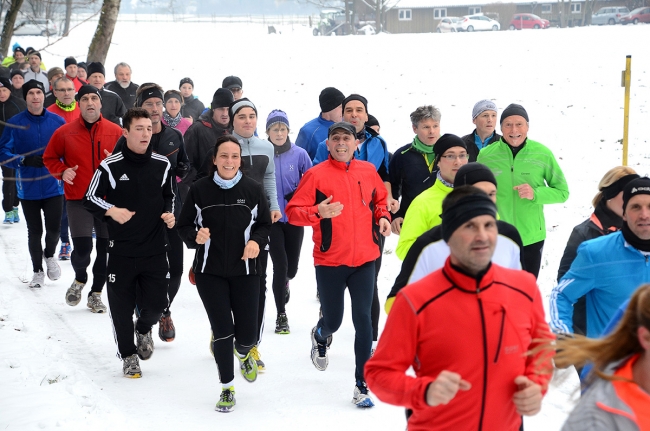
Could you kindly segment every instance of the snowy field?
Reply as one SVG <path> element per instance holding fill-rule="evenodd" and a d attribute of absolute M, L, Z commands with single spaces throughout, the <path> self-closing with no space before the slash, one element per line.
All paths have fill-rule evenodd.
<path fill-rule="evenodd" d="M 195 93 L 207 106 L 225 75 L 237 75 L 244 81 L 244 94 L 258 106 L 261 133 L 270 110 L 278 108 L 288 112 L 294 139 L 301 125 L 319 114 L 318 95 L 323 87 L 335 86 L 347 94 L 358 93 L 368 97 L 370 113 L 378 118 L 391 151 L 412 140 L 409 115 L 418 105 L 433 104 L 442 109 L 442 131 L 463 136 L 472 130 L 471 111 L 476 100 L 492 98 L 501 111 L 511 102 L 521 103 L 530 113 L 530 137 L 551 148 L 566 174 L 571 194 L 566 204 L 546 206 L 548 235 L 539 280 L 540 289 L 548 299 L 570 229 L 591 214 L 590 203 L 600 178 L 610 168 L 622 163 L 623 93 L 620 83 L 626 55 L 633 56 L 629 165 L 643 175 L 650 171 L 650 150 L 647 137 L 650 59 L 647 47 L 650 25 L 619 26 L 488 33 L 313 37 L 307 27 L 282 28 L 282 34 L 267 36 L 265 27 L 256 25 L 119 23 L 107 61 L 107 80 L 112 80 L 112 65 L 124 60 L 132 65 L 134 83 L 157 82 L 166 89 L 177 88 L 179 80 L 188 75 L 195 81 Z M 330 366 L 326 372 L 316 372 L 309 358 L 309 332 L 319 316 L 309 230 L 305 235 L 300 271 L 291 284 L 291 300 L 287 307 L 292 334 L 280 336 L 273 333 L 276 310 L 269 290 L 264 341 L 260 347 L 267 369 L 253 385 L 236 376 L 237 408 L 231 415 L 213 411 L 221 389 L 214 361 L 208 351 L 209 324 L 198 295 L 186 277 L 172 307 L 178 338 L 167 345 L 154 336 L 156 352 L 151 360 L 141 362 L 143 379 L 123 379 L 108 315 L 91 314 L 83 302 L 75 308 L 66 306 L 63 295 L 75 276 L 69 262 L 62 263 L 63 277 L 39 290 L 26 287 L 31 273 L 24 221 L 17 225 L 0 225 L 0 430 L 215 429 L 293 430 L 323 428 L 343 430 L 404 430 L 404 409 L 380 403 L 372 410 L 360 411 L 350 403 L 354 383 L 353 330 L 349 312 L 330 349 Z M 556 376 L 539 415 L 526 419 L 525 430 L 559 430 L 569 410 L 578 384 L 572 369 Z M 41 51 L 47 67 L 62 66 L 66 55 L 84 59 L 95 26 L 89 22 L 74 30 L 71 36 Z M 382 304 L 401 265 L 392 253 L 398 237 L 388 238 L 379 284 Z M 16 38 L 22 46 L 45 47 L 45 37 Z M 185 252 L 186 270 L 194 253 Z"/>

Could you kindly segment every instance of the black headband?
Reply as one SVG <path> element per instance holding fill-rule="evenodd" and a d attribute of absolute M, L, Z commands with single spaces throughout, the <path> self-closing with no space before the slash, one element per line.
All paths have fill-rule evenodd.
<path fill-rule="evenodd" d="M 166 104 L 168 100 L 172 99 L 173 98 L 177 99 L 179 102 L 183 103 L 182 96 L 179 94 L 174 92 L 170 92 L 165 95 L 164 102 Z"/>
<path fill-rule="evenodd" d="M 603 199 L 609 200 L 617 196 L 625 187 L 629 182 L 640 177 L 636 174 L 629 174 L 620 178 L 616 181 L 608 186 L 602 188 L 601 191 Z"/>
<path fill-rule="evenodd" d="M 162 100 L 160 101 L 164 100 L 164 96 L 162 91 L 154 86 L 143 91 L 142 92 L 139 97 L 139 107 L 141 107 L 144 103 L 144 102 L 150 98 L 158 98 Z"/>
<path fill-rule="evenodd" d="M 468 221 L 475 217 L 483 215 L 490 215 L 496 219 L 497 211 L 495 203 L 486 195 L 477 193 L 463 197 L 441 215 L 442 219 L 441 227 L 443 240 L 448 242 L 454 231 Z"/>

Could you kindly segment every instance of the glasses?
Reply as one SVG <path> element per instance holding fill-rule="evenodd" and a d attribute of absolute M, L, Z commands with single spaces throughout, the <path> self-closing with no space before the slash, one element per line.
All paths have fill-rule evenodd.
<path fill-rule="evenodd" d="M 73 88 L 70 88 L 66 89 L 58 89 L 55 91 L 67 93 L 68 92 L 73 92 L 76 90 Z"/>
<path fill-rule="evenodd" d="M 468 159 L 468 154 L 461 154 L 459 155 L 444 155 L 440 157 L 443 159 L 445 159 L 449 161 L 453 161 L 457 159 L 464 160 Z"/>

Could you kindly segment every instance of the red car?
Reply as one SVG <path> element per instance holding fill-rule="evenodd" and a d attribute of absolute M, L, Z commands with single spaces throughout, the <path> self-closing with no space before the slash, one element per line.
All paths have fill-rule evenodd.
<path fill-rule="evenodd" d="M 642 7 L 636 9 L 632 11 L 627 15 L 621 17 L 620 22 L 624 25 L 629 23 L 638 24 L 639 22 L 644 23 L 650 23 L 650 7 Z"/>
<path fill-rule="evenodd" d="M 509 27 L 510 30 L 533 29 L 545 29 L 550 27 L 550 23 L 548 20 L 540 18 L 539 16 L 533 14 L 523 13 L 518 13 L 520 14 L 515 14 L 511 20 Z"/>

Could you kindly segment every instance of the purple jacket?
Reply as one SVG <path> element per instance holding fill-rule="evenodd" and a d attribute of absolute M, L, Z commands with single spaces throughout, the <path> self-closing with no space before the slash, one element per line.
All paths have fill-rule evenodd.
<path fill-rule="evenodd" d="M 312 163 L 308 154 L 303 148 L 299 147 L 292 143 L 290 149 L 284 153 L 278 154 L 275 146 L 276 153 L 274 158 L 275 168 L 275 173 L 278 201 L 282 215 L 282 218 L 278 221 L 287 223 L 288 221 L 285 210 L 288 201 L 287 196 L 290 200 L 299 183 L 306 170 L 312 167 Z"/>

